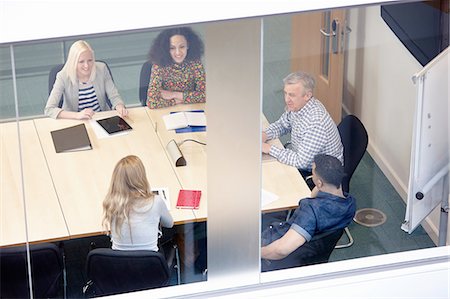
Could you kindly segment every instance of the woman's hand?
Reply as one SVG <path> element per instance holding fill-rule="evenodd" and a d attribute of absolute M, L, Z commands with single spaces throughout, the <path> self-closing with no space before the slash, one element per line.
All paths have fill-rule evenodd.
<path fill-rule="evenodd" d="M 119 104 L 115 106 L 115 110 L 118 112 L 119 116 L 124 117 L 126 117 L 128 115 L 128 111 L 123 104 Z"/>
<path fill-rule="evenodd" d="M 165 90 L 161 90 L 161 97 L 166 100 L 175 100 L 176 105 L 177 104 L 179 104 L 183 103 L 183 93 L 181 92 Z"/>
<path fill-rule="evenodd" d="M 94 114 L 94 113 L 93 109 L 89 108 L 86 108 L 81 111 L 77 112 L 76 116 L 75 118 L 80 120 L 87 119 L 91 119 Z"/>

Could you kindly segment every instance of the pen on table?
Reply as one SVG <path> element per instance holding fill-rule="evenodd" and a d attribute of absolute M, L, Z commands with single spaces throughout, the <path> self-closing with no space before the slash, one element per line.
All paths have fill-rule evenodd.
<path fill-rule="evenodd" d="M 164 199 L 168 200 L 167 199 L 164 189 L 161 190 L 164 198 Z"/>

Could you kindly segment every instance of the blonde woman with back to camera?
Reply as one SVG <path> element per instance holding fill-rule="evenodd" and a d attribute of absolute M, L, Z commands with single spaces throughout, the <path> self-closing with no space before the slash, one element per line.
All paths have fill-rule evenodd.
<path fill-rule="evenodd" d="M 173 220 L 162 198 L 158 195 L 153 194 L 146 176 L 146 172 L 143 164 L 139 158 L 131 155 L 123 158 L 116 164 L 112 176 L 108 192 L 103 202 L 103 225 L 106 230 L 111 232 L 112 249 L 121 250 L 147 250 L 158 251 L 158 237 L 160 236 L 159 225 L 169 228 L 173 226 Z"/>
<path fill-rule="evenodd" d="M 73 43 L 69 51 L 68 58 L 61 71 L 56 75 L 56 79 L 44 110 L 45 115 L 54 118 L 85 119 L 91 119 L 95 112 L 112 110 L 107 101 L 109 99 L 114 110 L 116 110 L 121 117 L 127 116 L 128 112 L 118 91 L 115 86 L 106 63 L 95 61 L 94 52 L 90 45 L 86 41 L 80 40 Z M 63 97 L 63 102 L 60 108 L 60 103 L 61 97 Z"/>

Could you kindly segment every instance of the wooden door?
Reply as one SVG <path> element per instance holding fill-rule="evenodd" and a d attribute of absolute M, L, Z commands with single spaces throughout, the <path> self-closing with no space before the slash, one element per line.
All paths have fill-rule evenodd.
<path fill-rule="evenodd" d="M 333 119 L 335 123 L 339 123 L 341 119 L 344 64 L 345 36 L 349 30 L 346 25 L 346 10 L 329 10 L 325 11 L 296 14 L 292 18 L 292 58 L 291 67 L 293 72 L 300 70 L 305 71 L 313 75 L 316 80 L 316 86 L 314 92 L 314 96 L 324 104 Z"/>

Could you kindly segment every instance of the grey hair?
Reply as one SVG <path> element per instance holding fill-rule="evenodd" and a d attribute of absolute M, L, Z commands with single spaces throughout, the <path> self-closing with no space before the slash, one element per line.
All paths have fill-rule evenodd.
<path fill-rule="evenodd" d="M 309 91 L 313 92 L 315 85 L 315 81 L 313 77 L 309 74 L 305 72 L 299 71 L 297 71 L 286 76 L 283 80 L 284 85 L 291 84 L 296 84 L 300 82 L 303 86 L 305 89 L 305 91 Z"/>

